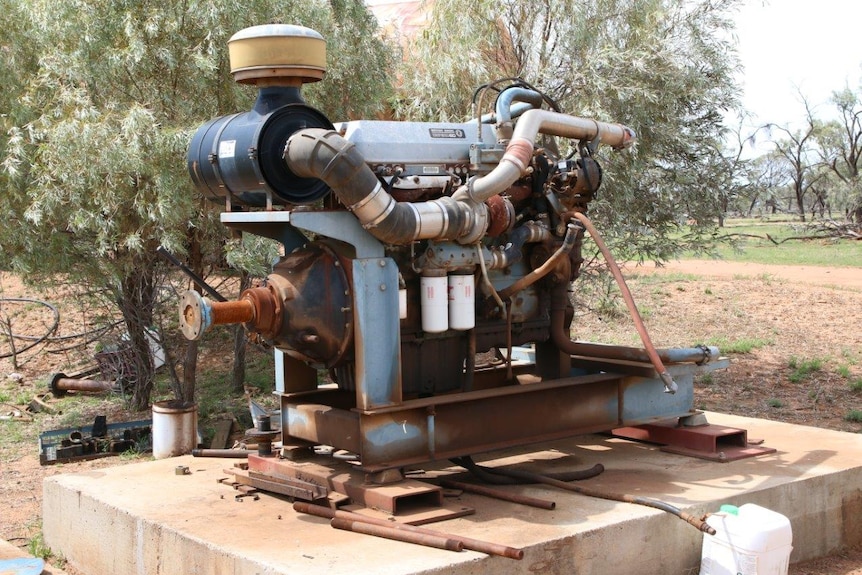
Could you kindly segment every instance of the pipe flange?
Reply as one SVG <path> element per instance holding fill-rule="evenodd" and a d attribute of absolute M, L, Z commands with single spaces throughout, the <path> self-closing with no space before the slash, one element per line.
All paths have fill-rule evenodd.
<path fill-rule="evenodd" d="M 51 379 L 49 383 L 49 389 L 52 394 L 55 398 L 60 398 L 65 396 L 67 391 L 59 388 L 59 381 L 62 379 L 66 379 L 67 375 L 61 372 L 57 373 L 53 374 Z"/>

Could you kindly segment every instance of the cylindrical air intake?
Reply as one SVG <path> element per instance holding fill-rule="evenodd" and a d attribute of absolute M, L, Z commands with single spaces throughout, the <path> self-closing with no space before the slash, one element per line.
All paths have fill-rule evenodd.
<path fill-rule="evenodd" d="M 473 274 L 465 275 L 453 274 L 448 276 L 448 309 L 449 327 L 454 330 L 469 330 L 475 328 L 475 297 L 474 278 Z"/>
<path fill-rule="evenodd" d="M 428 333 L 440 333 L 448 330 L 448 284 L 447 275 L 423 275 L 420 280 L 421 297 L 420 298 L 422 329 Z"/>
<path fill-rule="evenodd" d="M 265 206 L 268 192 L 274 204 L 310 204 L 326 196 L 331 189 L 318 178 L 303 178 L 295 175 L 282 160 L 286 141 L 294 132 L 311 127 L 332 129 L 332 124 L 322 113 L 301 103 L 290 103 L 282 106 L 267 114 L 260 114 L 257 110 L 218 118 L 210 121 L 199 129 L 193 138 L 188 151 L 188 168 L 194 184 L 208 199 L 222 203 L 228 195 L 233 202 L 253 206 Z"/>
<path fill-rule="evenodd" d="M 263 207 L 270 201 L 275 204 L 310 204 L 328 195 L 329 187 L 319 179 L 298 177 L 285 164 L 283 157 L 286 141 L 293 133 L 306 128 L 332 129 L 332 124 L 322 113 L 306 105 L 300 94 L 301 84 L 322 80 L 326 69 L 326 42 L 320 34 L 306 27 L 281 24 L 271 24 L 247 28 L 235 34 L 228 42 L 232 74 L 237 82 L 260 86 L 258 98 L 252 111 L 217 118 L 200 127 L 193 138 L 188 151 L 188 168 L 193 182 L 206 198 L 216 202 L 223 202 L 227 199 L 236 204 Z"/>

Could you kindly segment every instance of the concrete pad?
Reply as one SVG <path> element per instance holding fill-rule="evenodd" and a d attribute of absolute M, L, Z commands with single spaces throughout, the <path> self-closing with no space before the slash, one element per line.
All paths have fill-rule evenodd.
<path fill-rule="evenodd" d="M 556 509 L 548 512 L 464 493 L 458 502 L 476 508 L 477 514 L 432 525 L 434 529 L 526 549 L 522 562 L 470 551 L 450 552 L 335 530 L 323 519 L 296 514 L 285 500 L 263 494 L 259 500 L 234 501 L 234 490 L 216 481 L 237 461 L 180 457 L 76 474 L 48 477 L 44 485 L 43 533 L 47 544 L 86 575 L 130 575 L 251 574 L 330 575 L 491 574 L 541 573 L 578 575 L 698 573 L 702 535 L 688 524 L 668 514 L 646 507 L 586 497 L 541 486 L 510 487 L 517 492 L 556 501 Z M 661 452 L 656 447 L 594 434 L 548 443 L 538 447 L 495 452 L 475 459 L 492 466 L 531 462 L 531 469 L 554 471 L 581 469 L 602 462 L 606 473 L 582 483 L 590 488 L 657 498 L 696 515 L 717 510 L 722 503 L 755 503 L 789 516 L 793 530 L 792 563 L 825 555 L 862 539 L 862 435 L 710 413 L 710 423 L 748 429 L 750 438 L 759 438 L 778 450 L 775 454 L 729 463 L 715 463 Z M 175 475 L 176 465 L 188 465 L 191 475 Z"/>

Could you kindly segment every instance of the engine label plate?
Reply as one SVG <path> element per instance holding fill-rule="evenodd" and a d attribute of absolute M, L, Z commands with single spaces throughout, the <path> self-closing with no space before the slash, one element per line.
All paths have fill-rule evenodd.
<path fill-rule="evenodd" d="M 429 128 L 429 134 L 431 138 L 460 139 L 465 139 L 466 135 L 465 130 L 456 128 Z"/>

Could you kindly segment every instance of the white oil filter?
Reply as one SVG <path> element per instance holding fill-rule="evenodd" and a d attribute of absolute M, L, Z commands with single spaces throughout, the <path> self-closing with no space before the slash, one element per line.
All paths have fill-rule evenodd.
<path fill-rule="evenodd" d="M 474 275 L 453 275 L 448 275 L 448 297 L 449 325 L 452 330 L 469 330 L 475 328 L 475 298 Z"/>
<path fill-rule="evenodd" d="M 407 319 L 407 292 L 406 288 L 403 289 L 399 289 L 398 293 L 399 299 L 399 319 Z"/>
<path fill-rule="evenodd" d="M 422 329 L 428 333 L 440 333 L 448 330 L 448 283 L 446 276 L 421 276 L 420 285 L 421 294 L 420 298 Z"/>

